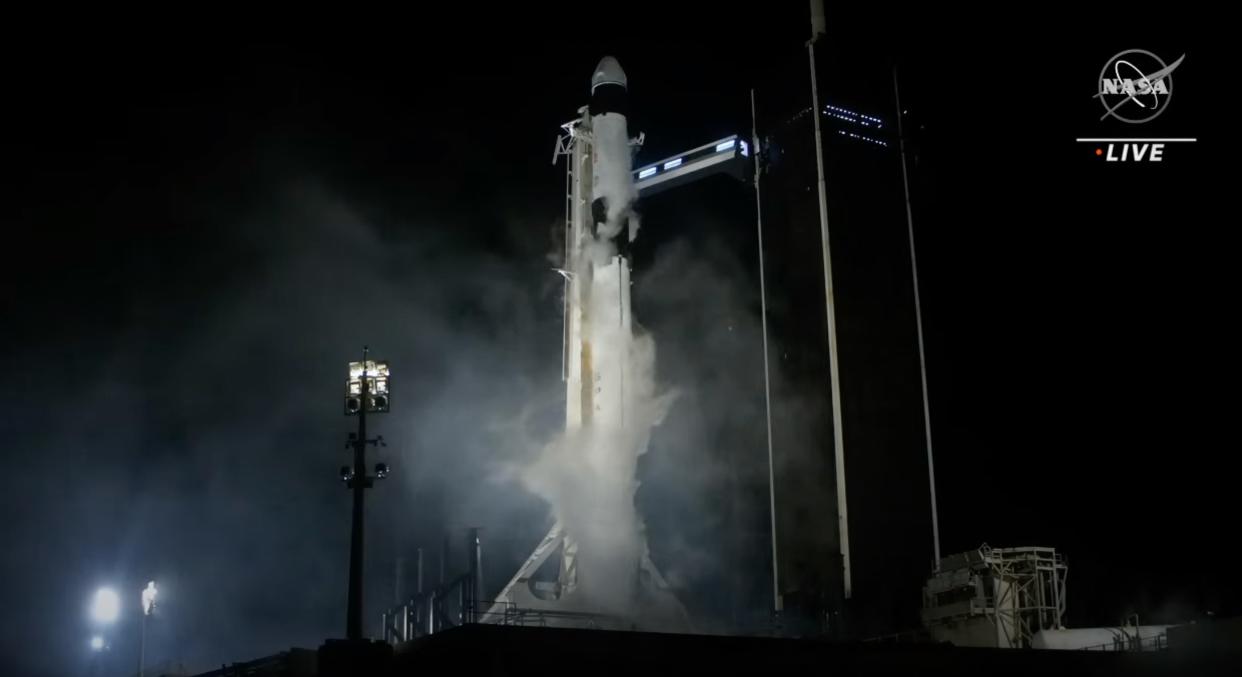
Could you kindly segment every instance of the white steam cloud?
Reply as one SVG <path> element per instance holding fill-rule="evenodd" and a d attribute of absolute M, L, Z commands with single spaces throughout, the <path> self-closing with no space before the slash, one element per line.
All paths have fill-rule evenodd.
<path fill-rule="evenodd" d="M 584 416 L 581 425 L 568 425 L 564 433 L 547 444 L 521 475 L 525 487 L 549 502 L 553 512 L 576 548 L 576 578 L 574 591 L 564 600 L 569 607 L 622 617 L 649 627 L 665 624 L 681 607 L 667 592 L 658 591 L 654 580 L 642 580 L 652 574 L 642 520 L 634 504 L 638 458 L 646 452 L 652 428 L 661 423 L 675 395 L 658 389 L 655 374 L 655 344 L 649 334 L 635 329 L 630 319 L 630 283 L 628 261 L 616 255 L 615 238 L 633 236 L 633 204 L 637 195 L 629 167 L 630 148 L 624 116 L 609 112 L 592 118 L 594 145 L 594 196 L 605 201 L 604 223 L 595 224 L 596 235 L 586 234 L 574 272 L 579 282 L 570 288 L 582 290 L 580 324 Z"/>

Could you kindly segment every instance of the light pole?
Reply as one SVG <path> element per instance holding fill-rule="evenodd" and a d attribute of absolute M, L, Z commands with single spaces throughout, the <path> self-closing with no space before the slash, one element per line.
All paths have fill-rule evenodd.
<path fill-rule="evenodd" d="M 147 619 L 153 612 L 155 608 L 155 601 L 157 593 L 157 589 L 154 581 L 149 581 L 147 585 L 142 591 L 141 596 L 142 612 L 140 635 L 140 652 L 138 668 L 138 677 L 143 677 L 145 669 L 145 639 Z"/>
<path fill-rule="evenodd" d="M 366 418 L 368 413 L 386 413 L 389 409 L 389 368 L 387 362 L 367 360 L 368 350 L 364 345 L 363 361 L 350 363 L 345 400 L 345 415 L 358 417 L 358 432 L 350 435 L 345 447 L 353 449 L 353 466 L 341 466 L 341 478 L 353 492 L 353 506 L 351 530 L 351 544 L 347 618 L 347 640 L 362 640 L 364 552 L 364 490 L 373 487 L 373 480 L 386 478 L 389 468 L 384 462 L 376 464 L 374 477 L 367 474 L 365 451 L 367 445 L 385 446 L 382 436 L 372 439 L 366 437 Z"/>

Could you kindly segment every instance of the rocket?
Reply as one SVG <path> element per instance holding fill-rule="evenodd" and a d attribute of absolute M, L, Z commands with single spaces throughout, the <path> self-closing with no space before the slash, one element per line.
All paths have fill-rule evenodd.
<path fill-rule="evenodd" d="M 655 358 L 650 350 L 642 350 L 634 336 L 631 318 L 630 247 L 638 228 L 631 148 L 642 141 L 629 139 L 627 78 L 617 59 L 607 55 L 598 63 L 590 81 L 590 104 L 579 109 L 580 116 L 563 125 L 553 158 L 568 157 L 564 265 L 559 271 L 564 278 L 563 375 L 566 387 L 566 439 L 573 439 L 582 464 L 591 469 L 588 482 L 608 473 L 620 481 L 608 484 L 617 494 L 599 496 L 593 507 L 633 513 L 632 491 L 624 484 L 633 478 L 637 455 L 644 446 L 651 422 L 641 415 L 643 403 L 652 397 L 649 371 Z M 580 610 L 572 600 L 580 585 L 578 566 L 584 560 L 596 588 L 627 589 L 626 580 L 664 592 L 669 587 L 651 560 L 638 533 L 627 551 L 624 534 L 595 525 L 597 533 L 573 534 L 560 518 L 498 595 L 487 616 L 503 618 L 508 608 Z M 557 580 L 550 590 L 534 585 L 536 572 L 553 553 L 561 554 Z M 613 524 L 633 528 L 637 518 L 620 514 Z M 683 618 L 685 609 L 666 591 L 667 603 Z M 615 561 L 601 561 L 601 555 L 616 554 Z M 594 547 L 580 553 L 580 545 L 589 541 Z"/>
<path fill-rule="evenodd" d="M 638 195 L 633 182 L 631 143 L 628 131 L 628 98 L 626 74 L 614 57 L 606 56 L 598 64 L 591 79 L 591 98 L 580 119 L 567 125 L 572 138 L 569 145 L 571 190 L 566 235 L 565 371 L 567 392 L 567 428 L 574 428 L 588 423 L 605 428 L 624 426 L 630 405 L 627 387 L 631 338 L 629 246 L 636 233 L 638 219 L 633 209 Z"/>

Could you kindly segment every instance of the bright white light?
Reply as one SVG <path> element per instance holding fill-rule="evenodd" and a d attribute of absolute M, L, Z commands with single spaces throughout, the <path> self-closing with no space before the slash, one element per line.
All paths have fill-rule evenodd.
<path fill-rule="evenodd" d="M 740 144 L 741 151 L 741 155 L 745 157 L 749 155 L 749 150 L 748 145 L 746 141 L 741 141 Z"/>
<path fill-rule="evenodd" d="M 678 158 L 667 162 L 663 166 L 663 170 L 668 170 L 680 166 L 684 160 L 682 158 Z"/>
<path fill-rule="evenodd" d="M 93 636 L 90 640 L 90 646 L 92 650 L 98 651 L 103 649 L 105 645 L 104 639 L 100 636 Z"/>
<path fill-rule="evenodd" d="M 649 177 L 655 174 L 658 170 L 658 168 L 653 166 L 642 170 L 639 172 L 638 177 L 641 180 Z"/>
<path fill-rule="evenodd" d="M 150 581 L 142 592 L 141 598 L 143 611 L 144 615 L 150 615 L 155 603 L 155 599 L 157 594 L 157 590 L 154 581 Z"/>
<path fill-rule="evenodd" d="M 839 134 L 875 144 L 886 148 L 888 144 L 886 142 L 859 135 L 853 132 L 846 132 L 838 129 Z"/>
<path fill-rule="evenodd" d="M 716 145 L 715 150 L 717 152 L 728 150 L 733 148 L 735 144 L 734 138 Z"/>
<path fill-rule="evenodd" d="M 91 615 L 97 622 L 104 623 L 110 623 L 116 620 L 119 614 L 120 600 L 116 592 L 110 588 L 101 588 L 95 594 L 91 609 Z"/>
<path fill-rule="evenodd" d="M 350 380 L 352 381 L 360 379 L 364 371 L 367 373 L 368 377 L 390 377 L 389 366 L 386 361 L 380 361 L 368 360 L 363 362 L 351 362 L 349 366 Z"/>

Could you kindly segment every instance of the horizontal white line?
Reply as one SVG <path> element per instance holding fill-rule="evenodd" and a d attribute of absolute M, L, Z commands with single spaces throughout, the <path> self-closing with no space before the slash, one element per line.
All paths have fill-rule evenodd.
<path fill-rule="evenodd" d="M 1077 138 L 1076 142 L 1161 142 L 1165 143 L 1180 142 L 1196 142 L 1197 138 Z"/>

